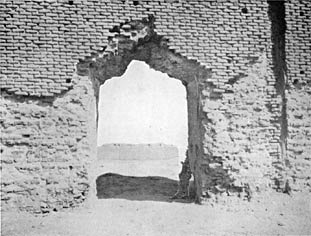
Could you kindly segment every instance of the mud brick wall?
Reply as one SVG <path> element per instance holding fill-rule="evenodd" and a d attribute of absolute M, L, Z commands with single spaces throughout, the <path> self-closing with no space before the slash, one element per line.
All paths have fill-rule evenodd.
<path fill-rule="evenodd" d="M 287 150 L 288 149 L 286 165 L 288 175 L 292 177 L 296 188 L 301 189 L 305 188 L 310 190 L 310 185 L 311 167 L 310 163 L 311 143 L 311 56 L 311 33 L 310 29 L 311 23 L 311 1 L 288 1 L 286 4 L 286 24 L 287 28 L 286 35 L 286 48 L 285 46 L 288 83 L 287 98 L 288 136 Z"/>
<path fill-rule="evenodd" d="M 270 3 L 275 1 L 223 0 L 194 1 L 178 0 L 136 1 L 126 0 L 100 1 L 94 0 L 6 1 L 0 3 L 1 24 L 0 35 L 0 61 L 2 100 L 1 113 L 1 152 L 3 176 L 2 200 L 7 206 L 23 208 L 33 211 L 46 211 L 56 208 L 78 205 L 87 195 L 93 178 L 88 168 L 92 160 L 96 158 L 94 143 L 96 136 L 94 118 L 95 100 L 91 82 L 88 78 L 75 75 L 75 68 L 80 59 L 91 58 L 99 52 L 104 52 L 110 38 L 114 36 L 121 24 L 140 20 L 153 14 L 155 32 L 166 39 L 169 50 L 179 56 L 195 61 L 211 71 L 212 76 L 199 85 L 203 88 L 200 97 L 203 114 L 201 118 L 203 137 L 202 143 L 204 152 L 198 164 L 202 177 L 202 192 L 222 193 L 227 189 L 239 191 L 248 188 L 259 191 L 275 188 L 282 189 L 287 180 L 294 190 L 310 190 L 307 178 L 309 173 L 310 157 L 310 50 L 310 3 L 306 1 L 283 1 L 284 13 Z M 279 31 L 285 23 L 286 31 Z"/>
<path fill-rule="evenodd" d="M 3 91 L 1 101 L 1 176 L 2 208 L 7 209 L 17 208 L 24 210 L 41 213 L 75 206 L 84 201 L 89 191 L 90 183 L 88 169 L 89 162 L 95 160 L 96 136 L 91 120 L 95 118 L 95 102 L 93 98 L 92 85 L 88 78 L 73 78 L 75 87 L 62 97 L 54 98 L 36 99 L 11 95 Z M 93 116 L 89 115 L 93 110 Z"/>
<path fill-rule="evenodd" d="M 2 86 L 18 95 L 45 96 L 52 96 L 68 89 L 72 74 L 78 61 L 91 53 L 102 49 L 107 43 L 110 29 L 126 21 L 139 20 L 151 14 L 156 18 L 155 24 L 157 33 L 168 38 L 170 48 L 190 59 L 194 59 L 212 69 L 213 67 L 215 83 L 221 87 L 227 79 L 245 71 L 249 62 L 256 59 L 260 51 L 265 50 L 270 39 L 270 33 L 269 20 L 267 16 L 267 3 L 263 0 L 252 3 L 246 0 L 222 1 L 172 1 L 168 0 L 150 1 L 95 1 L 6 1 L 1 4 L 2 25 L 1 34 L 1 57 L 2 81 Z"/>

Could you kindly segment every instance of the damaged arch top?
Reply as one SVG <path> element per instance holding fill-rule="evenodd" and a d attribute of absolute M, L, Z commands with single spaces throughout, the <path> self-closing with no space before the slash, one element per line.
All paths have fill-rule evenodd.
<path fill-rule="evenodd" d="M 163 36 L 158 35 L 154 30 L 154 17 L 150 14 L 149 17 L 139 21 L 137 20 L 123 23 L 112 28 L 108 37 L 108 44 L 103 50 L 92 54 L 92 55 L 80 60 L 77 66 L 77 73 L 83 76 L 90 75 L 100 83 L 104 83 L 106 80 L 116 76 L 121 76 L 125 71 L 129 63 L 133 60 L 138 60 L 146 62 L 152 68 L 167 74 L 172 77 L 180 80 L 185 84 L 197 78 L 201 79 L 207 76 L 207 72 L 210 72 L 205 67 L 200 65 L 197 61 L 188 59 L 168 48 L 168 40 Z"/>

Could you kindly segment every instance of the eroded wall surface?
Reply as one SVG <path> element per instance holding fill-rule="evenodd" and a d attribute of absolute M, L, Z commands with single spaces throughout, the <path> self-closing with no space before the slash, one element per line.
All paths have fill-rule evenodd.
<path fill-rule="evenodd" d="M 288 135 L 286 169 L 287 175 L 291 177 L 295 187 L 298 189 L 310 189 L 311 164 L 310 160 L 311 154 L 311 59 L 310 55 L 311 47 L 311 33 L 310 29 L 311 21 L 310 15 L 311 11 L 311 1 L 305 1 L 299 2 L 295 1 L 288 1 L 286 4 L 286 24 L 287 28 L 286 35 L 286 47 L 285 45 L 287 71 L 286 75 L 288 80 L 288 87 L 286 96 L 287 100 Z"/>
<path fill-rule="evenodd" d="M 38 212 L 47 212 L 75 206 L 84 201 L 89 193 L 92 176 L 90 172 L 91 164 L 96 158 L 96 140 L 95 125 L 95 108 L 95 100 L 91 82 L 88 78 L 75 76 L 73 80 L 74 88 L 61 97 L 40 99 L 10 95 L 5 92 L 2 93 L 1 106 L 1 181 L 2 205 L 3 209 L 11 209 L 18 208 L 24 210 Z"/>
<path fill-rule="evenodd" d="M 183 0 L 133 1 L 7 1 L 1 2 L 1 54 L 0 59 L 2 99 L 1 116 L 2 201 L 7 206 L 15 206 L 32 211 L 47 211 L 54 208 L 78 205 L 86 196 L 92 179 L 88 164 L 97 156 L 93 152 L 96 138 L 94 116 L 95 111 L 94 84 L 87 76 L 73 76 L 79 59 L 91 58 L 101 53 L 107 53 L 106 44 L 118 33 L 125 22 L 138 22 L 150 15 L 154 17 L 153 27 L 157 35 L 165 37 L 168 51 L 189 60 L 193 60 L 211 72 L 211 77 L 201 79 L 200 105 L 202 110 L 201 119 L 203 137 L 202 144 L 203 151 L 198 164 L 202 182 L 202 191 L 209 194 L 230 191 L 242 191 L 249 188 L 255 191 L 265 191 L 272 188 L 283 191 L 287 181 L 293 190 L 310 190 L 310 154 L 311 135 L 310 54 L 310 1 L 287 1 L 278 7 L 266 1 L 231 0 L 187 1 Z M 119 44 L 114 47 L 119 50 L 128 46 Z M 110 51 L 114 56 L 119 51 Z"/>

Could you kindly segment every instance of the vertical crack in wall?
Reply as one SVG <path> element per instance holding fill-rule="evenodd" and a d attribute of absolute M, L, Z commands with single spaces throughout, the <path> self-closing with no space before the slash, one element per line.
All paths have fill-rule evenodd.
<path fill-rule="evenodd" d="M 269 8 L 268 12 L 271 23 L 271 31 L 272 49 L 273 71 L 276 81 L 275 85 L 277 94 L 281 96 L 281 114 L 279 122 L 280 122 L 280 136 L 281 156 L 284 162 L 285 166 L 287 166 L 287 156 L 286 152 L 287 148 L 288 126 L 287 115 L 287 100 L 286 95 L 287 75 L 286 77 L 287 69 L 286 63 L 285 42 L 286 25 L 285 16 L 285 1 L 270 1 L 268 0 Z"/>

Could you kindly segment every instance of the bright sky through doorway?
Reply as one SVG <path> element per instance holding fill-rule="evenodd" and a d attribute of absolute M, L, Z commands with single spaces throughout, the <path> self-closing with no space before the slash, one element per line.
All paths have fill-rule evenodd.
<path fill-rule="evenodd" d="M 98 147 L 105 143 L 131 143 L 135 144 L 142 143 L 158 143 L 173 144 L 179 148 L 180 156 L 184 156 L 187 145 L 188 130 L 187 125 L 187 112 L 186 89 L 179 80 L 168 77 L 168 75 L 151 69 L 146 63 L 138 61 L 132 61 L 123 76 L 114 78 L 107 81 L 100 89 L 99 112 L 98 139 Z"/>

